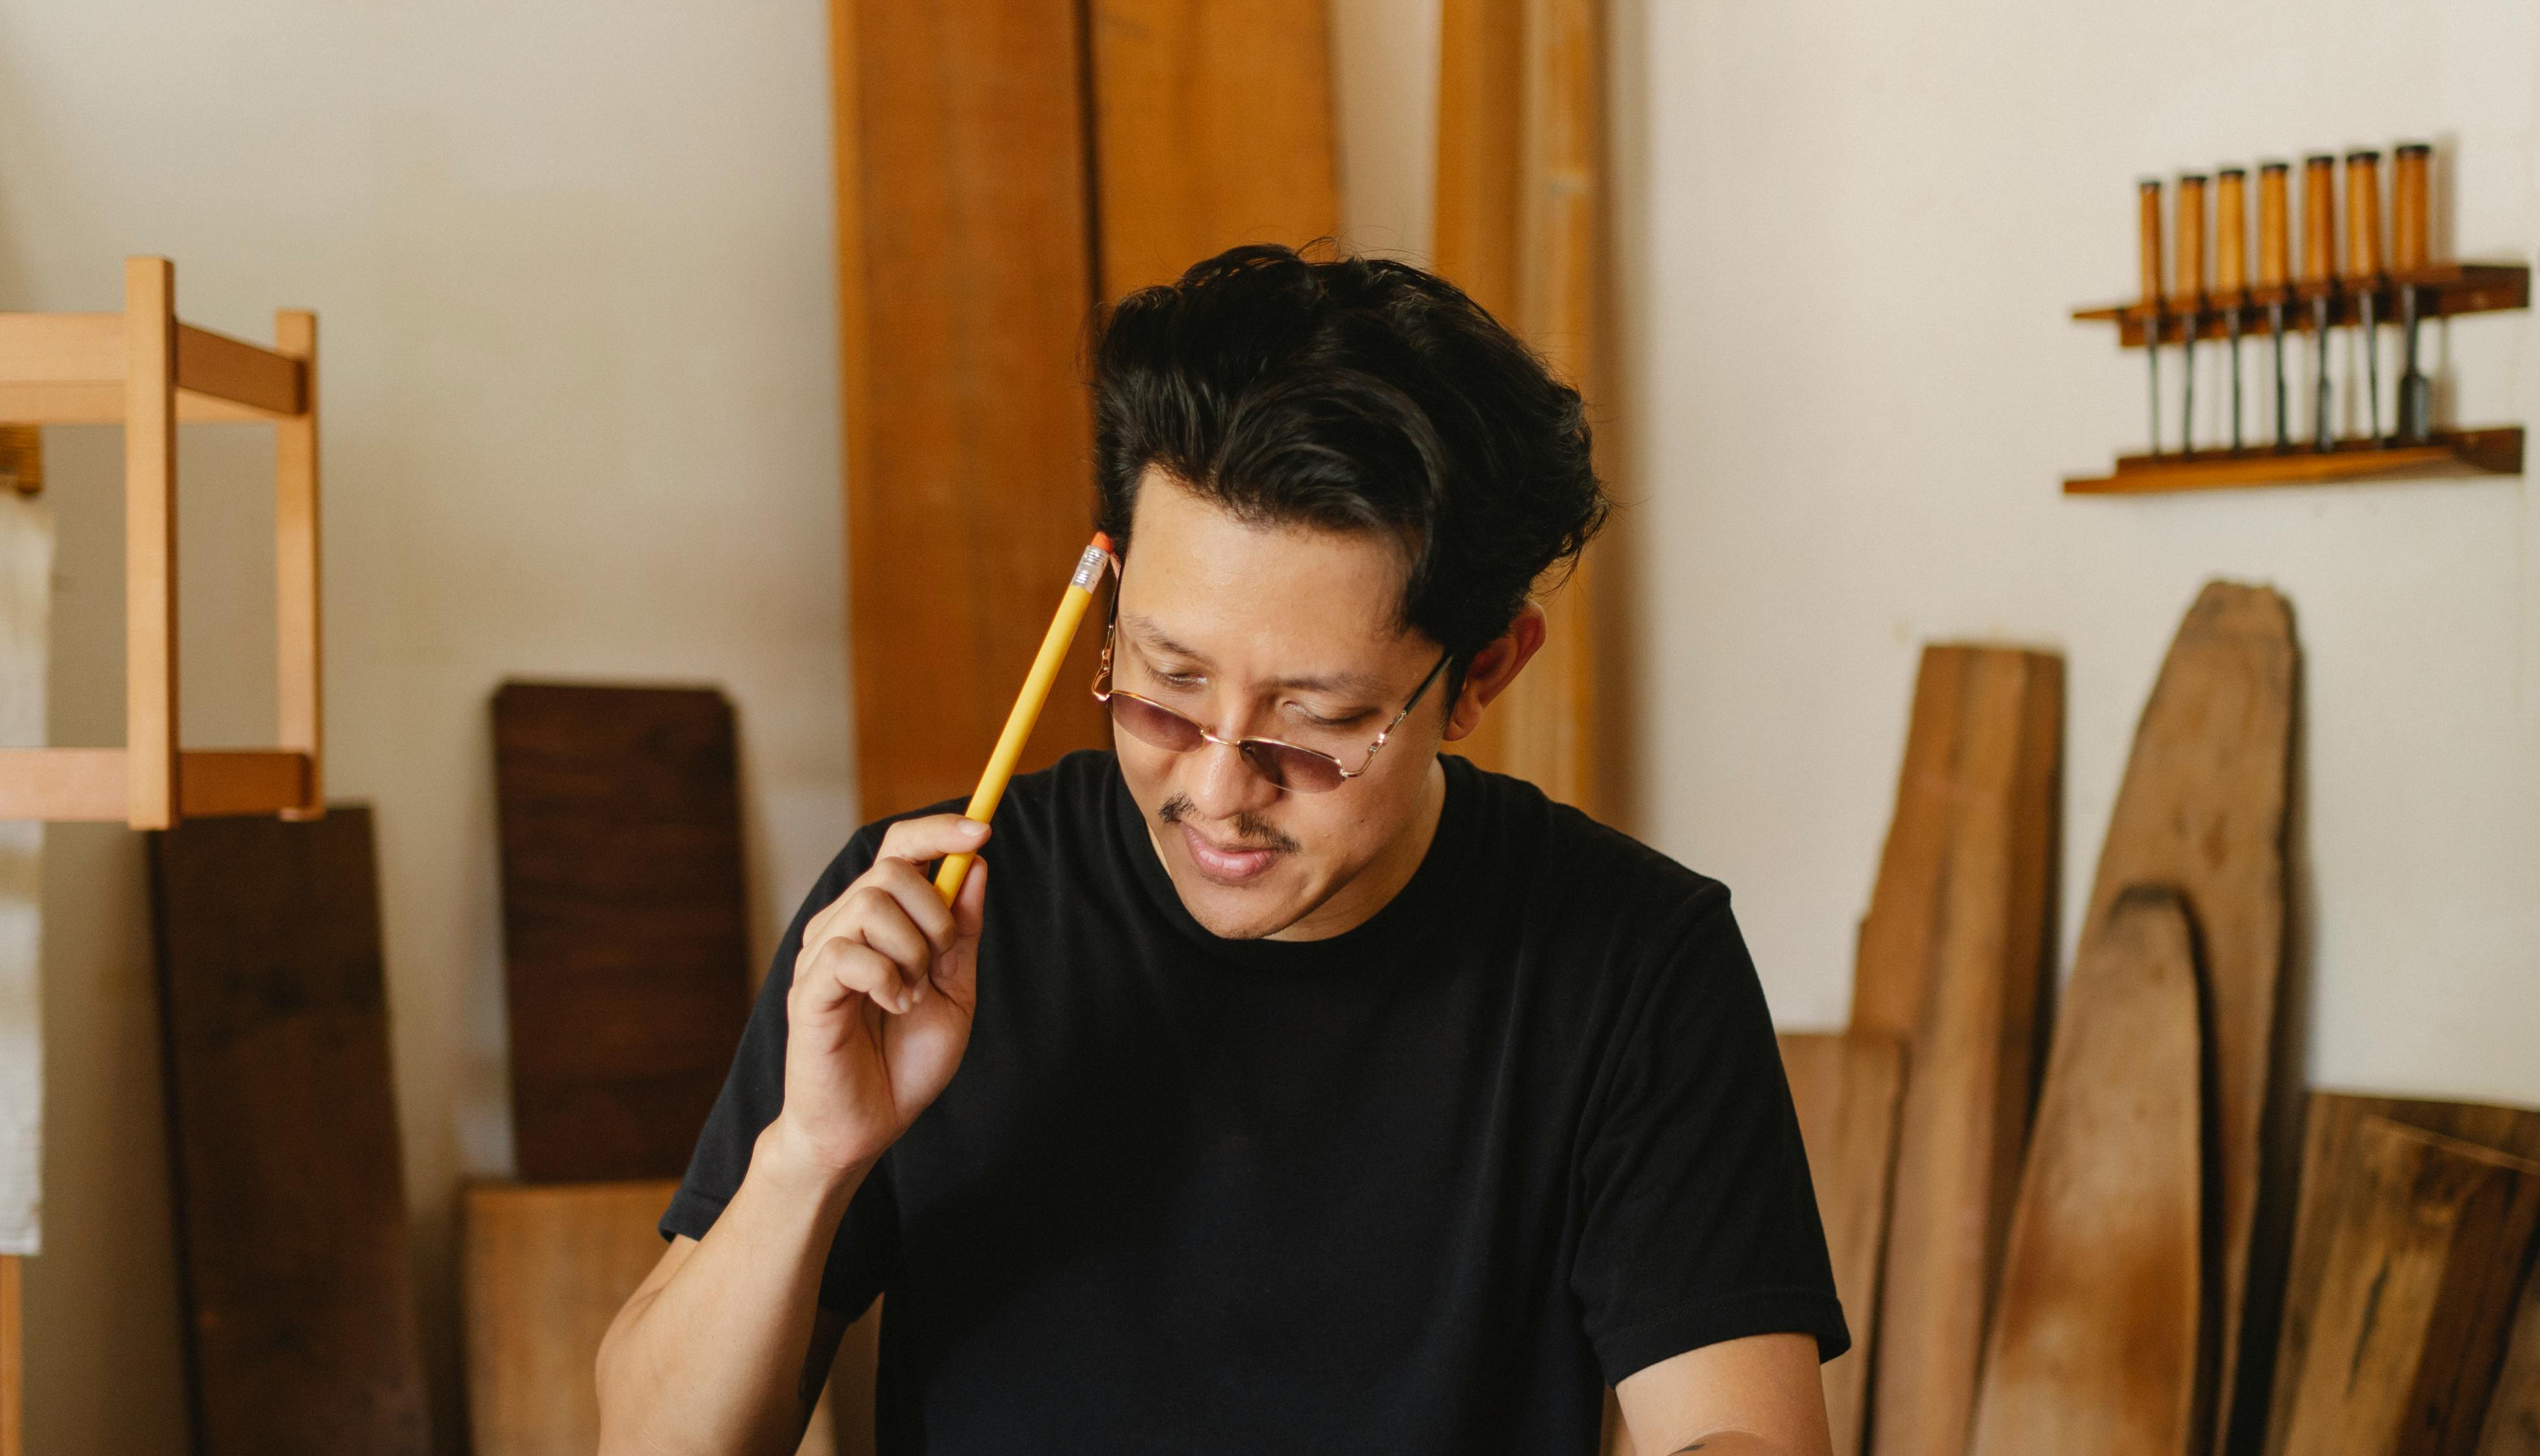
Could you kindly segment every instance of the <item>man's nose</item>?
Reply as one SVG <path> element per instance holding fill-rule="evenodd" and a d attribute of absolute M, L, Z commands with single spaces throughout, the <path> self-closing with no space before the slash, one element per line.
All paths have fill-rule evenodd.
<path fill-rule="evenodd" d="M 1265 809 L 1279 797 L 1280 790 L 1256 771 L 1235 745 L 1207 742 L 1186 757 L 1188 768 L 1183 790 L 1201 815 L 1210 820 L 1225 820 L 1244 811 Z"/>

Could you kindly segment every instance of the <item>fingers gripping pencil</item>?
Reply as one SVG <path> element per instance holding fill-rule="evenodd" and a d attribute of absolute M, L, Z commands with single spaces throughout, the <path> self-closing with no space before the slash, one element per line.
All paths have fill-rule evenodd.
<path fill-rule="evenodd" d="M 1066 654 L 1109 559 L 1111 543 L 1107 534 L 1097 532 L 1084 551 L 963 816 L 982 823 L 990 821 L 1047 698 Z M 945 857 L 934 882 L 948 906 L 956 898 L 975 856 L 960 852 Z"/>

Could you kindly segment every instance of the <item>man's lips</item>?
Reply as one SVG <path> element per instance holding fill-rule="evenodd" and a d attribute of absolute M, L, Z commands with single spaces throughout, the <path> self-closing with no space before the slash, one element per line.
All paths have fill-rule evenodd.
<path fill-rule="evenodd" d="M 1195 867 L 1207 877 L 1223 883 L 1240 883 L 1253 879 L 1268 869 L 1280 854 L 1278 850 L 1259 848 L 1222 849 L 1204 838 L 1195 828 L 1186 823 L 1181 826 L 1189 855 Z"/>

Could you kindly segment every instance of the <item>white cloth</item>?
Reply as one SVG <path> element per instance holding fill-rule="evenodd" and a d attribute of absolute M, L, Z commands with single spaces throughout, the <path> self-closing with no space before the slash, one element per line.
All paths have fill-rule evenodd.
<path fill-rule="evenodd" d="M 0 821 L 0 1256 L 39 1253 L 42 1081 L 39 967 L 42 824 L 35 821 Z M 0 746 L 38 747 L 46 742 L 45 691 L 54 526 L 47 502 L 0 488 Z"/>

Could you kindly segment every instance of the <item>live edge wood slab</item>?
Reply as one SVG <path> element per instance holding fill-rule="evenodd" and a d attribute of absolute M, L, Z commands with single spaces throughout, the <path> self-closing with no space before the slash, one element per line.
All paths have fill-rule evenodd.
<path fill-rule="evenodd" d="M 2212 1066 L 2213 1180 L 2210 1195 L 2217 1205 L 2216 1293 L 2220 1341 L 2218 1392 L 2233 1393 L 2243 1301 L 2263 1172 L 2277 1166 L 2261 1138 L 2270 1097 L 2283 1095 L 2273 1058 L 2284 939 L 2286 820 L 2297 658 L 2291 608 L 2272 589 L 2217 581 L 2205 586 L 2174 637 L 2138 726 L 2092 884 L 2084 941 L 2131 885 L 2167 885 L 2180 895 L 2196 929 L 2205 982 Z"/>
<path fill-rule="evenodd" d="M 1892 823 L 1861 939 L 1851 1026 L 1905 1038 L 1909 1045 L 1886 1250 L 1871 1349 L 1871 1448 L 1885 1456 L 1963 1456 L 1993 1288 L 2027 1131 L 2037 1047 L 2039 995 L 2050 966 L 2064 664 L 2052 655 L 2001 648 L 1934 645 L 1923 654 Z"/>
<path fill-rule="evenodd" d="M 2207 1392 L 2200 1384 L 2210 1344 L 2203 1252 L 2203 1054 L 2194 934 L 2181 900 L 2163 887 L 2135 887 L 2090 929 L 2064 998 L 2011 1225 L 1970 1448 L 1972 1456 L 2190 1456 L 2201 1449 Z"/>
<path fill-rule="evenodd" d="M 190 820 L 150 837 L 183 1328 L 196 1451 L 204 1456 L 293 1456 L 347 1452 L 423 1455 L 430 1447 L 390 1071 L 371 813 L 340 803 L 320 818 L 297 824 L 264 817 Z"/>

